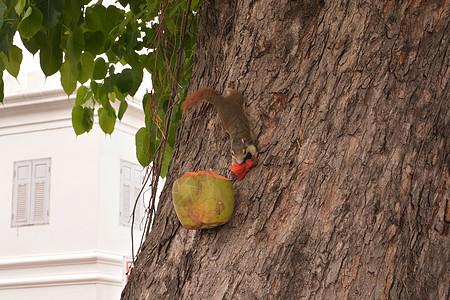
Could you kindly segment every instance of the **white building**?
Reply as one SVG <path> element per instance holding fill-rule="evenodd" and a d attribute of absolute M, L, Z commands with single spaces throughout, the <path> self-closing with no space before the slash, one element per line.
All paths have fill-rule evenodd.
<path fill-rule="evenodd" d="M 126 280 L 126 263 L 131 258 L 131 243 L 129 221 L 130 208 L 134 203 L 134 196 L 140 185 L 141 168 L 136 161 L 134 133 L 144 125 L 144 116 L 139 104 L 130 103 L 122 122 L 117 122 L 112 136 L 103 134 L 97 122 L 89 133 L 76 137 L 71 122 L 71 112 L 74 100 L 70 100 L 61 89 L 43 89 L 34 92 L 18 93 L 4 97 L 4 105 L 0 107 L 0 299 L 65 299 L 118 299 Z M 135 250 L 141 238 L 141 232 L 137 228 L 135 235 Z M 4 86 L 8 90 L 8 81 Z"/>

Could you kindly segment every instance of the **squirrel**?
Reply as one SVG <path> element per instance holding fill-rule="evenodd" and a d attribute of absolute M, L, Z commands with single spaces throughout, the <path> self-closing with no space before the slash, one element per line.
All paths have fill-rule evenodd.
<path fill-rule="evenodd" d="M 234 89 L 227 89 L 223 96 L 218 92 L 212 88 L 201 88 L 188 96 L 182 104 L 181 108 L 184 115 L 192 108 L 202 102 L 207 102 L 214 105 L 220 118 L 223 129 L 229 134 L 231 142 L 232 164 L 243 164 L 247 159 L 251 158 L 255 167 L 258 163 L 256 159 L 258 152 L 250 127 L 248 119 L 244 109 L 244 98 L 240 92 Z"/>

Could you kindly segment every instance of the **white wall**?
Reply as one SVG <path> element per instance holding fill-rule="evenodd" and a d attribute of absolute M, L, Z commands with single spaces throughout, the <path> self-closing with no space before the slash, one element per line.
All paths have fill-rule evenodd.
<path fill-rule="evenodd" d="M 64 251 L 77 251 L 91 249 L 95 243 L 97 235 L 96 225 L 97 221 L 99 190 L 99 148 L 95 147 L 98 142 L 94 134 L 76 140 L 69 128 L 64 128 L 47 131 L 43 131 L 0 137 L 0 144 L 8 145 L 0 157 L 0 165 L 5 166 L 0 169 L 0 178 L 6 179 L 0 182 L 1 204 L 3 208 L 0 213 L 0 235 L 9 241 L 0 248 L 0 257 L 13 254 L 18 255 L 41 254 Z M 13 162 L 30 159 L 46 158 L 51 157 L 50 212 L 49 225 L 30 226 L 11 228 L 11 213 L 13 177 Z"/>
<path fill-rule="evenodd" d="M 125 257 L 131 256 L 130 229 L 119 224 L 119 197 L 120 159 L 136 163 L 134 133 L 144 124 L 143 114 L 138 105 L 131 104 L 122 122 L 118 122 L 112 136 L 105 135 L 96 123 L 90 133 L 76 137 L 71 124 L 71 111 L 74 100 L 69 101 L 62 91 L 48 91 L 9 96 L 0 111 L 0 299 L 53 299 L 59 292 L 67 300 L 73 295 L 77 299 L 113 299 L 119 296 L 123 285 Z M 11 213 L 13 182 L 13 163 L 17 161 L 51 157 L 51 174 L 49 224 L 11 228 Z M 140 239 L 140 232 L 135 232 L 136 250 Z"/>

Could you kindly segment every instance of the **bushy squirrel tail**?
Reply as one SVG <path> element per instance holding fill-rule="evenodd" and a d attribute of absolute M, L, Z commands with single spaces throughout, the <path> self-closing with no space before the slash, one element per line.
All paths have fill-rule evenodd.
<path fill-rule="evenodd" d="M 182 112 L 183 114 L 187 113 L 190 109 L 196 106 L 202 102 L 205 102 L 212 103 L 212 98 L 219 96 L 220 96 L 217 91 L 212 88 L 205 87 L 198 90 L 188 96 L 181 105 Z"/>

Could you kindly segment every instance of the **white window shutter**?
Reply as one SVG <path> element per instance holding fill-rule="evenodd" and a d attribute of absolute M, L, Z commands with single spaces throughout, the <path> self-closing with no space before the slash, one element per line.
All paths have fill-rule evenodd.
<path fill-rule="evenodd" d="M 134 166 L 132 173 L 132 183 L 134 191 L 134 196 L 132 200 L 133 202 L 132 201 L 133 208 L 141 189 L 141 172 L 137 166 Z M 136 205 L 134 223 L 134 228 L 141 230 L 143 216 L 144 214 L 144 209 L 142 195 L 141 195 Z"/>
<path fill-rule="evenodd" d="M 142 174 L 140 166 L 126 161 L 121 161 L 120 192 L 120 224 L 126 226 L 131 226 L 132 220 L 132 215 L 136 199 L 140 191 L 142 183 Z M 145 213 L 145 209 L 143 201 L 143 196 L 141 195 L 135 209 L 134 220 L 134 228 L 137 229 L 142 230 L 142 221 Z"/>
<path fill-rule="evenodd" d="M 48 211 L 49 207 L 50 179 L 50 160 L 39 160 L 34 162 L 33 168 L 32 189 L 33 200 L 32 203 L 32 218 L 33 224 L 44 224 L 48 223 L 48 219 L 49 215 Z"/>
<path fill-rule="evenodd" d="M 15 227 L 28 225 L 47 224 L 49 220 L 49 208 L 50 186 L 50 174 L 51 158 L 43 159 L 15 162 L 14 165 L 14 185 L 13 194 L 12 217 L 12 227 Z"/>
<path fill-rule="evenodd" d="M 29 215 L 31 191 L 31 187 L 30 182 L 32 174 L 32 166 L 31 161 L 25 161 L 21 162 L 14 162 L 14 188 L 13 192 L 12 215 L 12 226 L 14 227 L 27 224 L 29 220 L 28 214 Z"/>
<path fill-rule="evenodd" d="M 120 209 L 120 223 L 123 225 L 128 225 L 130 224 L 132 208 L 130 204 L 132 196 L 131 193 L 131 170 L 130 165 L 123 161 L 121 163 L 120 193 L 120 202 L 121 200 Z"/>
<path fill-rule="evenodd" d="M 17 189 L 17 204 L 15 218 L 16 216 L 16 222 L 19 223 L 27 223 L 28 219 L 29 200 L 30 194 L 29 189 L 30 191 L 30 186 L 27 182 L 22 184 L 18 184 Z"/>

